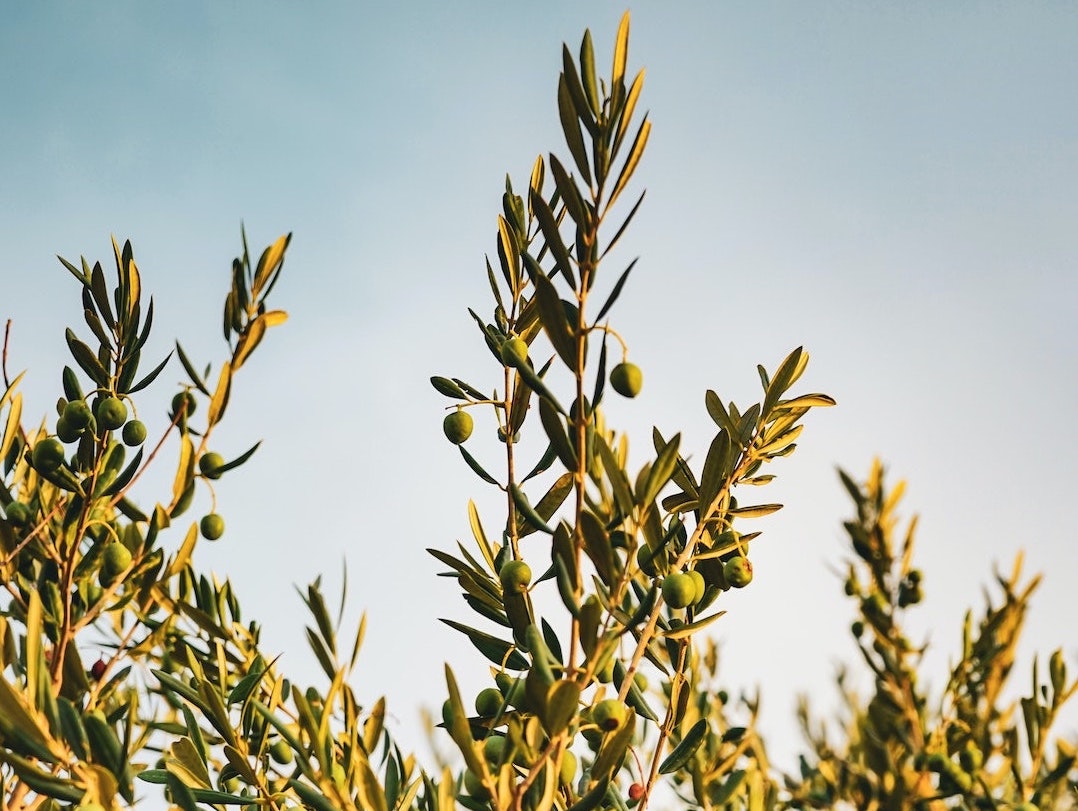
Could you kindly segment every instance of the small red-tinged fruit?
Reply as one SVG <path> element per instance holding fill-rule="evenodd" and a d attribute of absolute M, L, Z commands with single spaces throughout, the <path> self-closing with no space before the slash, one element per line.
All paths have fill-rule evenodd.
<path fill-rule="evenodd" d="M 610 383 L 616 392 L 628 398 L 635 398 L 642 389 L 642 372 L 639 367 L 632 363 L 624 362 L 615 366 L 610 372 Z"/>
<path fill-rule="evenodd" d="M 626 705 L 616 699 L 604 699 L 596 704 L 591 711 L 592 720 L 604 731 L 610 731 L 616 729 L 625 720 L 627 713 Z"/>
<path fill-rule="evenodd" d="M 462 410 L 457 410 L 446 416 L 443 422 L 443 431 L 450 442 L 456 445 L 460 445 L 464 442 L 471 436 L 474 425 L 471 415 Z"/>
<path fill-rule="evenodd" d="M 90 674 L 95 681 L 99 681 L 104 675 L 106 668 L 106 664 L 104 660 L 99 658 L 91 667 Z"/>
<path fill-rule="evenodd" d="M 639 783 L 635 782 L 629 787 L 628 796 L 631 801 L 639 801 L 645 796 L 645 787 Z"/>
<path fill-rule="evenodd" d="M 499 573 L 499 578 L 504 591 L 521 593 L 527 590 L 532 578 L 532 572 L 529 565 L 521 560 L 513 560 L 505 563 Z"/>
<path fill-rule="evenodd" d="M 200 522 L 200 531 L 203 537 L 211 541 L 217 540 L 223 535 L 225 528 L 225 524 L 223 519 L 219 514 L 211 513 L 204 516 Z"/>
<path fill-rule="evenodd" d="M 671 573 L 663 581 L 662 588 L 663 598 L 670 607 L 677 609 L 685 608 L 694 602 L 696 594 L 696 583 L 690 575 L 683 573 Z"/>
<path fill-rule="evenodd" d="M 215 480 L 220 478 L 222 474 L 220 468 L 226 463 L 223 457 L 220 453 L 214 452 L 206 452 L 199 460 L 199 467 L 200 471 L 206 478 Z"/>
<path fill-rule="evenodd" d="M 132 419 L 123 426 L 121 437 L 125 445 L 132 447 L 140 445 L 144 443 L 147 437 L 147 430 L 145 425 L 140 420 Z"/>
<path fill-rule="evenodd" d="M 53 472 L 60 468 L 64 461 L 64 447 L 60 440 L 54 437 L 50 437 L 35 443 L 31 456 L 35 468 L 44 472 Z"/>
<path fill-rule="evenodd" d="M 97 406 L 97 422 L 100 427 L 110 431 L 118 429 L 126 422 L 128 413 L 127 406 L 118 398 L 109 396 L 101 400 Z"/>
<path fill-rule="evenodd" d="M 740 556 L 736 556 L 725 563 L 723 572 L 726 580 L 733 588 L 742 588 L 748 585 L 753 579 L 753 570 L 751 562 L 746 557 Z"/>

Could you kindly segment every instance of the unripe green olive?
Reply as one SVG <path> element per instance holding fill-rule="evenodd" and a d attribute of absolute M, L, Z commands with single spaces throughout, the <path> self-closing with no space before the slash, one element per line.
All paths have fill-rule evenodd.
<path fill-rule="evenodd" d="M 199 470 L 206 478 L 215 480 L 220 478 L 222 474 L 219 469 L 224 466 L 225 460 L 221 454 L 216 452 L 206 452 L 199 460 Z"/>
<path fill-rule="evenodd" d="M 145 425 L 140 420 L 134 419 L 127 422 L 123 427 L 121 437 L 125 445 L 132 447 L 140 445 L 145 442 L 147 435 L 147 430 Z"/>
<path fill-rule="evenodd" d="M 517 367 L 527 362 L 528 352 L 528 345 L 522 338 L 515 336 L 503 342 L 501 349 L 501 356 L 505 364 L 512 367 Z"/>
<path fill-rule="evenodd" d="M 37 442 L 34 447 L 31 456 L 35 468 L 48 473 L 58 470 L 64 461 L 64 448 L 60 440 L 54 437 L 49 437 Z"/>
<path fill-rule="evenodd" d="M 635 364 L 624 362 L 615 366 L 610 373 L 610 382 L 615 391 L 628 398 L 633 398 L 637 396 L 642 388 L 642 372 Z"/>
<path fill-rule="evenodd" d="M 690 575 L 683 573 L 671 573 L 663 581 L 662 588 L 663 598 L 669 606 L 676 609 L 685 608 L 693 603 L 696 595 L 697 586 L 695 581 Z"/>
<path fill-rule="evenodd" d="M 452 444 L 459 445 L 466 441 L 470 436 L 474 426 L 474 422 L 470 414 L 462 410 L 458 410 L 447 415 L 443 421 L 443 431 Z"/>
<path fill-rule="evenodd" d="M 200 531 L 203 537 L 211 541 L 217 540 L 224 534 L 225 526 L 224 520 L 219 514 L 211 513 L 202 517 L 200 521 Z"/>
<path fill-rule="evenodd" d="M 508 592 L 525 592 L 532 579 L 532 572 L 527 563 L 521 560 L 511 560 L 504 565 L 499 573 L 499 578 L 504 590 Z"/>
<path fill-rule="evenodd" d="M 483 689 L 476 695 L 475 702 L 475 708 L 477 713 L 480 717 L 489 718 L 495 716 L 501 708 L 503 703 L 503 697 L 501 692 L 497 688 L 489 687 Z"/>
<path fill-rule="evenodd" d="M 119 398 L 109 396 L 101 400 L 97 405 L 96 416 L 99 427 L 109 430 L 119 429 L 126 421 L 128 412 L 127 407 Z"/>
<path fill-rule="evenodd" d="M 85 400 L 72 400 L 65 405 L 62 416 L 68 425 L 74 429 L 80 431 L 88 426 L 93 416 L 92 411 L 90 407 Z"/>

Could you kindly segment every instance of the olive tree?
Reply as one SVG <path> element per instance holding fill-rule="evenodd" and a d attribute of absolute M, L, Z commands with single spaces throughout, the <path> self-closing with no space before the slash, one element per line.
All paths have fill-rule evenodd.
<path fill-rule="evenodd" d="M 645 73 L 628 74 L 628 16 L 618 30 L 610 73 L 600 81 L 590 35 L 586 32 L 576 56 L 565 46 L 556 97 L 566 152 L 538 158 L 522 195 L 507 180 L 496 237 L 496 259 L 485 264 L 492 298 L 488 318 L 471 312 L 491 361 L 493 380 L 482 384 L 450 376 L 432 377 L 433 386 L 451 401 L 443 429 L 477 479 L 502 494 L 503 513 L 493 520 L 469 505 L 473 543 L 431 552 L 456 578 L 475 620 L 446 619 L 490 662 L 490 683 L 474 697 L 463 695 L 449 666 L 443 724 L 465 762 L 460 803 L 503 811 L 645 807 L 663 777 L 684 775 L 715 728 L 692 703 L 699 639 L 722 614 L 722 593 L 750 585 L 754 520 L 781 509 L 755 495 L 773 479 L 770 463 L 793 452 L 808 411 L 835 402 L 823 393 L 791 393 L 807 367 L 808 354 L 798 347 L 769 371 L 760 365 L 761 401 L 741 407 L 709 389 L 702 399 L 716 429 L 708 448 L 691 463 L 679 436 L 652 431 L 652 446 L 631 461 L 628 440 L 605 419 L 604 402 L 611 394 L 632 399 L 643 385 L 643 372 L 629 360 L 626 340 L 609 322 L 614 308 L 637 262 L 609 269 L 610 252 L 622 240 L 645 195 L 628 189 L 648 143 L 651 122 L 637 114 Z M 732 748 L 693 780 L 698 798 L 720 793 L 753 739 L 727 736 Z M 504 447 L 495 454 L 472 454 L 467 443 L 476 428 L 497 434 Z M 538 437 L 530 454 L 521 439 L 529 431 Z"/>
<path fill-rule="evenodd" d="M 610 71 L 600 80 L 589 32 L 575 53 L 564 47 L 556 99 L 566 150 L 538 158 L 520 195 L 507 179 L 493 253 L 484 268 L 492 300 L 471 315 L 490 364 L 490 379 L 467 381 L 450 373 L 430 379 L 447 401 L 443 432 L 500 509 L 483 514 L 469 502 L 470 542 L 430 551 L 459 586 L 469 615 L 443 621 L 469 640 L 490 670 L 486 685 L 466 696 L 448 664 L 437 736 L 452 742 L 456 756 L 427 770 L 384 729 L 385 700 L 362 706 L 350 684 L 365 628 L 341 629 L 316 581 L 301 594 L 311 619 L 306 636 L 325 683 L 301 688 L 281 671 L 228 580 L 199 571 L 197 547 L 225 535 L 219 512 L 185 518 L 200 490 L 216 505 L 215 483 L 250 460 L 258 447 L 229 460 L 213 448 L 240 371 L 269 329 L 287 318 L 268 304 L 291 238 L 282 235 L 253 261 L 246 244 L 230 269 L 222 322 L 225 349 L 216 372 L 174 346 L 185 379 L 164 416 L 139 407 L 173 355 L 146 369 L 141 359 L 154 318 L 130 244 L 114 245 L 114 270 L 61 260 L 77 283 L 85 328 L 66 331 L 71 360 L 60 376 L 56 414 L 33 426 L 23 421 L 20 376 L 9 376 L 5 340 L 0 407 L 0 795 L 4 808 L 119 810 L 155 794 L 183 811 L 212 807 L 384 811 L 546 811 L 688 806 L 709 809 L 832 807 L 844 803 L 867 808 L 1066 806 L 1075 789 L 1075 746 L 1048 736 L 1059 709 L 1075 691 L 1060 652 L 1050 657 L 1047 683 L 1036 670 L 1019 719 L 999 699 L 1033 584 L 1002 577 L 1003 604 L 989 604 L 977 631 L 968 619 L 962 655 L 935 706 L 916 681 L 920 649 L 900 630 L 902 612 L 920 601 L 922 583 L 911 561 L 912 531 L 898 553 L 892 536 L 898 491 L 887 492 L 878 468 L 863 487 L 843 476 L 858 513 L 847 525 L 856 557 L 845 588 L 860 606 L 854 635 L 877 688 L 867 703 L 850 694 L 848 727 L 836 742 L 802 709 L 810 746 L 799 776 L 779 774 L 755 728 L 757 696 L 732 697 L 720 682 L 718 650 L 707 634 L 724 614 L 724 593 L 751 585 L 754 521 L 781 508 L 757 495 L 773 479 L 772 462 L 793 453 L 809 410 L 834 404 L 826 394 L 795 392 L 809 359 L 798 347 L 769 369 L 758 365 L 761 399 L 740 406 L 707 389 L 702 404 L 716 426 L 709 445 L 692 454 L 656 429 L 641 452 L 605 418 L 609 397 L 634 398 L 645 382 L 611 316 L 637 262 L 609 267 L 645 197 L 632 186 L 651 132 L 647 116 L 637 114 L 645 74 L 628 72 L 629 16 L 617 32 Z M 172 486 L 154 500 L 134 488 L 150 465 L 173 466 Z M 502 443 L 469 441 L 482 433 Z"/>

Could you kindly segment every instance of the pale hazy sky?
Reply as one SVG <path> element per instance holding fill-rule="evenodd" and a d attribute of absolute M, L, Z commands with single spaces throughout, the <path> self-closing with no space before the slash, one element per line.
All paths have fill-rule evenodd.
<path fill-rule="evenodd" d="M 745 404 L 757 396 L 756 363 L 772 367 L 797 344 L 813 355 L 801 389 L 832 393 L 840 407 L 810 415 L 797 454 L 773 466 L 779 478 L 768 499 L 786 503 L 754 548 L 757 582 L 727 600 L 728 615 L 716 627 L 730 689 L 763 685 L 766 730 L 781 765 L 792 764 L 794 691 L 806 688 L 827 708 L 835 662 L 857 660 L 846 629 L 853 614 L 835 573 L 845 555 L 840 523 L 850 512 L 833 470 L 839 464 L 860 478 L 876 453 L 910 485 L 905 508 L 921 513 L 919 552 L 928 600 L 910 623 L 931 636 L 936 687 L 959 643 L 961 617 L 1000 565 L 1024 547 L 1028 569 L 1047 575 L 1034 603 L 1016 686 L 1027 689 L 1029 655 L 1063 645 L 1078 669 L 1074 488 L 1078 485 L 1078 439 L 1072 425 L 1078 389 L 1078 7 L 1071 3 L 683 2 L 634 5 L 629 66 L 649 71 L 640 107 L 651 110 L 653 136 L 635 184 L 649 193 L 618 259 L 642 257 L 613 317 L 646 377 L 638 400 L 609 403 L 609 421 L 630 431 L 640 465 L 653 423 L 702 460 L 713 429 L 702 404 L 705 388 Z M 450 660 L 468 685 L 479 685 L 480 656 L 434 617 L 470 615 L 424 547 L 451 548 L 467 536 L 466 499 L 476 498 L 493 528 L 499 503 L 441 436 L 443 398 L 427 384 L 431 374 L 455 375 L 491 387 L 494 371 L 466 307 L 490 312 L 482 255 L 491 253 L 506 171 L 522 189 L 537 152 L 563 151 L 554 102 L 561 47 L 591 28 L 603 68 L 623 6 L 609 3 L 131 3 L 8 3 L 0 29 L 0 318 L 14 320 L 9 367 L 28 368 L 26 413 L 43 415 L 60 393 L 64 325 L 80 322 L 78 288 L 53 255 L 110 262 L 109 234 L 132 239 L 146 289 L 157 298 L 155 358 L 178 336 L 197 363 L 221 361 L 220 308 L 243 220 L 255 250 L 287 230 L 295 234 L 275 303 L 292 313 L 240 375 L 216 447 L 228 457 L 265 438 L 253 462 L 217 485 L 226 538 L 202 549 L 201 563 L 233 577 L 249 615 L 264 621 L 269 650 L 285 649 L 282 667 L 306 682 L 317 675 L 302 638 L 302 604 L 292 589 L 324 572 L 332 595 L 348 562 L 350 617 L 366 609 L 370 624 L 356 689 L 368 700 L 387 692 L 402 743 L 420 747 L 415 707 L 443 700 L 442 661 Z M 165 405 L 183 374 L 175 362 L 143 409 L 151 431 L 163 429 Z"/>

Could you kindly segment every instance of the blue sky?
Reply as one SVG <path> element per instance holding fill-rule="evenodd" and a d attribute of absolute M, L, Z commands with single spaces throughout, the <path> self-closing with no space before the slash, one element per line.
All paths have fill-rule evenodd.
<path fill-rule="evenodd" d="M 686 3 L 634 5 L 629 67 L 648 69 L 643 99 L 655 129 L 635 182 L 648 196 L 615 261 L 642 258 L 613 315 L 646 379 L 640 399 L 609 404 L 609 416 L 643 452 L 653 424 L 702 457 L 711 434 L 702 396 L 707 387 L 741 403 L 756 397 L 755 363 L 772 367 L 795 345 L 814 357 L 802 386 L 836 396 L 839 408 L 811 415 L 797 454 L 777 466 L 773 497 L 788 508 L 767 520 L 754 553 L 758 581 L 731 600 L 718 630 L 730 687 L 763 686 L 766 727 L 780 761 L 794 751 L 794 691 L 810 690 L 825 709 L 835 662 L 855 660 L 846 629 L 852 615 L 833 573 L 844 557 L 840 523 L 849 513 L 833 467 L 863 476 L 875 454 L 908 483 L 907 510 L 921 513 L 919 552 L 929 601 L 910 623 L 930 636 L 937 677 L 958 645 L 962 612 L 980 604 L 993 567 L 1025 548 L 1028 570 L 1047 574 L 1030 615 L 1024 657 L 1062 645 L 1078 667 L 1073 580 L 1078 558 L 1070 500 L 1078 480 L 1078 440 L 1068 424 L 1078 393 L 1078 13 L 1070 4 Z M 220 308 L 243 220 L 254 248 L 289 230 L 295 234 L 275 303 L 292 314 L 242 372 L 218 443 L 226 457 L 266 439 L 252 463 L 217 486 L 228 534 L 202 550 L 204 564 L 231 576 L 288 670 L 316 679 L 302 640 L 302 606 L 292 589 L 323 572 L 332 592 L 347 561 L 350 613 L 370 615 L 357 687 L 363 696 L 388 693 L 403 741 L 419 746 L 415 706 L 440 703 L 444 659 L 478 686 L 479 658 L 434 617 L 467 618 L 466 608 L 423 549 L 467 538 L 466 502 L 473 496 L 495 526 L 499 501 L 470 475 L 440 433 L 443 402 L 426 380 L 444 373 L 491 385 L 493 367 L 465 308 L 490 311 L 482 255 L 491 253 L 506 171 L 523 188 L 536 153 L 563 150 L 554 102 L 562 41 L 575 50 L 585 26 L 593 30 L 600 67 L 606 65 L 622 6 L 603 2 L 415 4 L 192 3 L 182 5 L 44 3 L 9 7 L 0 31 L 0 242 L 0 317 L 14 319 L 8 366 L 31 369 L 24 386 L 28 414 L 45 413 L 58 395 L 64 326 L 79 321 L 78 288 L 53 256 L 110 260 L 109 234 L 130 239 L 157 307 L 155 349 L 162 355 L 176 336 L 199 362 L 221 361 Z M 183 373 L 174 363 L 144 408 L 151 430 L 164 427 L 164 406 Z"/>

